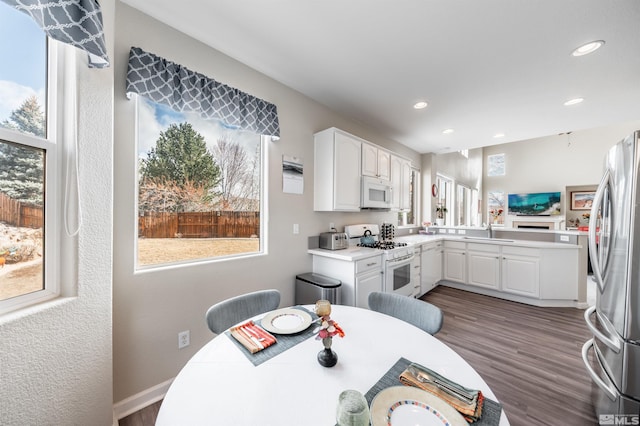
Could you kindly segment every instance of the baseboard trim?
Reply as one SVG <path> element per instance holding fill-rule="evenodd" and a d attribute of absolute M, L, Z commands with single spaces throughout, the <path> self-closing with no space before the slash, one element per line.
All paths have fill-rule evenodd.
<path fill-rule="evenodd" d="M 166 381 L 116 403 L 113 405 L 114 419 L 119 420 L 156 402 L 164 398 L 173 380 L 173 378 Z"/>

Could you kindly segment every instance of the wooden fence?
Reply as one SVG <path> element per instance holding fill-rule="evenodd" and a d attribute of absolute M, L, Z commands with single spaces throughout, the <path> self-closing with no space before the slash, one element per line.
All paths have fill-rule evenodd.
<path fill-rule="evenodd" d="M 247 238 L 259 235 L 260 217 L 259 212 L 241 212 L 213 211 L 207 212 L 171 213 L 167 212 L 149 212 L 139 216 L 138 225 L 138 236 L 148 238 Z"/>
<path fill-rule="evenodd" d="M 0 192 L 0 222 L 4 222 L 10 225 L 18 227 L 39 228 L 43 227 L 43 207 L 17 201 Z"/>

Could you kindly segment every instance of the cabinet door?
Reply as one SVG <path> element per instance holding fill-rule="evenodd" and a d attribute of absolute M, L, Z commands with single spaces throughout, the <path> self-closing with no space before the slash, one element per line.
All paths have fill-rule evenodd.
<path fill-rule="evenodd" d="M 362 175 L 367 176 L 378 177 L 378 148 L 372 144 L 362 143 Z"/>
<path fill-rule="evenodd" d="M 513 255 L 503 255 L 502 262 L 502 290 L 510 293 L 532 297 L 539 297 L 539 257 L 533 257 Z"/>
<path fill-rule="evenodd" d="M 499 290 L 500 286 L 500 258 L 498 253 L 494 253 L 477 251 L 469 251 L 467 256 L 468 260 L 468 278 L 467 283 L 470 285 Z"/>
<path fill-rule="evenodd" d="M 377 159 L 377 173 L 379 178 L 387 180 L 391 180 L 391 155 L 389 152 L 379 149 Z"/>
<path fill-rule="evenodd" d="M 360 194 L 361 188 L 360 168 L 361 166 L 361 141 L 350 137 L 341 133 L 335 133 L 334 179 L 334 210 L 359 210 L 361 198 Z"/>
<path fill-rule="evenodd" d="M 381 270 L 375 270 L 370 272 L 364 273 L 356 276 L 355 283 L 356 297 L 355 306 L 358 307 L 368 309 L 368 297 L 370 293 L 383 291 L 383 276 Z"/>
<path fill-rule="evenodd" d="M 440 243 L 436 245 L 426 245 L 422 247 L 421 282 L 421 293 L 424 294 L 433 289 L 442 278 L 442 247 Z"/>
<path fill-rule="evenodd" d="M 411 283 L 414 288 L 412 295 L 414 297 L 418 297 L 422 294 L 421 291 L 421 256 L 420 249 L 419 247 L 411 264 Z"/>
<path fill-rule="evenodd" d="M 410 192 L 411 176 L 411 165 L 409 161 L 391 154 L 391 173 L 392 195 L 392 209 L 401 210 L 408 210 L 411 206 Z"/>
<path fill-rule="evenodd" d="M 400 208 L 403 210 L 409 210 L 411 207 L 410 189 L 411 181 L 411 165 L 409 161 L 403 160 L 402 164 L 401 175 L 401 183 Z"/>
<path fill-rule="evenodd" d="M 466 255 L 465 251 L 454 249 L 449 249 L 445 248 L 444 253 L 444 269 L 443 278 L 447 280 L 465 283 L 466 259 Z"/>

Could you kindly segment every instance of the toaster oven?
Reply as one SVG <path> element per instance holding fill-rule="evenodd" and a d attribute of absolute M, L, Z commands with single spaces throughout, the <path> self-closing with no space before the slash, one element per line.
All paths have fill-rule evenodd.
<path fill-rule="evenodd" d="M 346 249 L 348 246 L 348 242 L 346 233 L 336 232 L 326 232 L 319 235 L 319 247 L 323 249 L 333 250 Z"/>

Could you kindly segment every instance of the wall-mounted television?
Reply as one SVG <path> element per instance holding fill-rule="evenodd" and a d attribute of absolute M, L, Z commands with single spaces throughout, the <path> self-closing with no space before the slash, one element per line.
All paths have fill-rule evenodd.
<path fill-rule="evenodd" d="M 522 216 L 544 216 L 559 215 L 561 212 L 561 192 L 545 192 L 543 193 L 536 193 L 508 194 L 508 214 Z"/>

